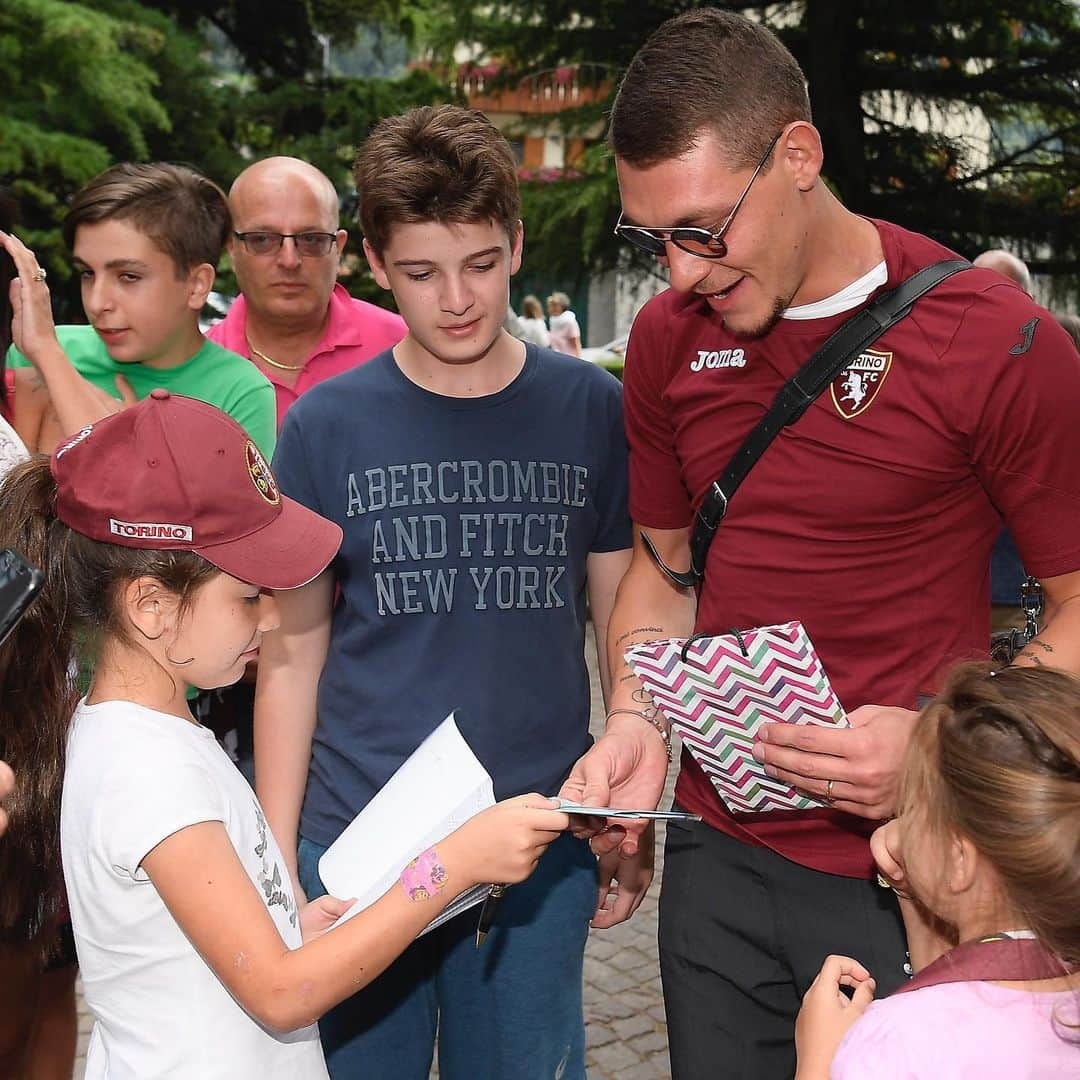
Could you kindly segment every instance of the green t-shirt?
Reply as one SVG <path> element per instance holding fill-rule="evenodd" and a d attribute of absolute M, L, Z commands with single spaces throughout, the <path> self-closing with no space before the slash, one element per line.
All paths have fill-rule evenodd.
<path fill-rule="evenodd" d="M 148 367 L 139 362 L 119 363 L 112 359 L 100 338 L 91 326 L 70 325 L 57 327 L 59 343 L 76 370 L 85 378 L 114 397 L 119 397 L 115 382 L 115 375 L 124 375 L 140 401 L 156 387 L 163 387 L 174 393 L 201 400 L 220 408 L 242 425 L 268 460 L 272 457 L 276 440 L 276 403 L 273 385 L 249 360 L 207 339 L 192 358 L 177 367 L 163 370 Z M 29 361 L 12 346 L 6 360 L 11 367 L 29 367 Z"/>

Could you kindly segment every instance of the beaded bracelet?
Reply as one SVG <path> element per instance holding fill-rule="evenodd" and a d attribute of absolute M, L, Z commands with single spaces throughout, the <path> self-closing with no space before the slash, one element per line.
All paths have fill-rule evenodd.
<path fill-rule="evenodd" d="M 618 708 L 610 710 L 607 715 L 609 721 L 612 716 L 620 714 L 638 715 L 654 728 L 660 736 L 663 742 L 669 763 L 673 757 L 669 730 L 659 718 L 658 709 L 654 708 L 643 710 L 624 708 Z"/>
<path fill-rule="evenodd" d="M 401 873 L 399 878 L 401 885 L 409 899 L 415 901 L 426 900 L 444 888 L 447 880 L 447 873 L 439 861 L 435 848 L 431 847 L 408 863 Z"/>

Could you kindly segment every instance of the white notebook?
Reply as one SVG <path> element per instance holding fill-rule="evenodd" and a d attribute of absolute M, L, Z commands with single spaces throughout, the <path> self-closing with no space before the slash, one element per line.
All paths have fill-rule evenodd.
<path fill-rule="evenodd" d="M 494 805 L 493 781 L 461 735 L 452 713 L 423 741 L 322 856 L 318 864 L 321 878 L 331 896 L 358 898 L 338 921 L 343 922 L 374 903 L 395 884 L 408 861 L 436 844 L 478 812 Z M 486 898 L 490 886 L 484 883 L 465 891 L 425 928 L 424 933 Z"/>

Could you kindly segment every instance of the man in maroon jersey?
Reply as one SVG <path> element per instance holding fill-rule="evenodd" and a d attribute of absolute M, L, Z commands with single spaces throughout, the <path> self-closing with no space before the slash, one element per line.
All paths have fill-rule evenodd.
<path fill-rule="evenodd" d="M 671 19 L 639 50 L 621 85 L 610 123 L 623 208 L 617 233 L 668 266 L 671 288 L 642 309 L 630 338 L 624 378 L 636 546 L 611 619 L 613 690 L 606 733 L 578 763 L 562 793 L 593 805 L 652 806 L 659 799 L 667 766 L 663 734 L 622 654 L 634 642 L 802 620 L 851 718 L 850 730 L 770 725 L 754 751 L 769 773 L 828 804 L 815 811 L 731 815 L 700 768 L 684 754 L 675 798 L 705 821 L 668 827 L 659 939 L 674 1078 L 783 1077 L 794 1072 L 793 1022 L 802 996 L 829 952 L 860 957 L 885 993 L 903 980 L 904 942 L 892 894 L 875 886 L 867 837 L 895 809 L 898 770 L 923 697 L 959 659 L 986 654 L 989 629 L 988 565 L 1003 517 L 1049 600 L 1045 628 L 1017 662 L 1080 668 L 1080 361 L 1064 331 L 1018 287 L 987 270 L 968 269 L 941 284 L 846 368 L 797 423 L 782 432 L 740 487 L 712 543 L 698 595 L 672 584 L 641 544 L 644 529 L 668 567 L 686 569 L 694 511 L 780 388 L 837 327 L 880 291 L 953 254 L 925 236 L 848 212 L 822 180 L 823 155 L 800 68 L 770 31 L 730 12 L 704 8 Z M 627 860 L 649 858 L 638 831 L 610 829 L 592 841 L 599 852 L 619 843 Z"/>

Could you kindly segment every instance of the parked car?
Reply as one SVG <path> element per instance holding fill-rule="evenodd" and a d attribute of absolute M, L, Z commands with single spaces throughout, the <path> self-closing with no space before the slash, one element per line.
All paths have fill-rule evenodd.
<path fill-rule="evenodd" d="M 624 334 L 600 347 L 586 347 L 582 349 L 582 359 L 593 363 L 614 364 L 622 365 L 628 338 L 628 334 Z"/>
<path fill-rule="evenodd" d="M 218 292 L 212 291 L 208 294 L 206 302 L 199 317 L 199 328 L 204 333 L 210 328 L 224 319 L 230 307 L 235 300 L 236 296 L 228 296 Z"/>

